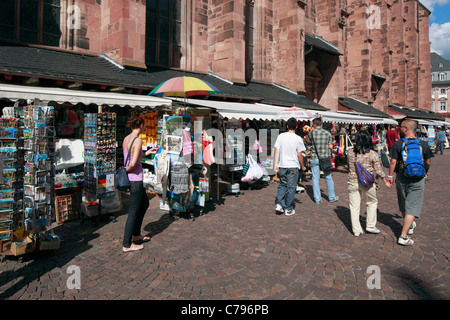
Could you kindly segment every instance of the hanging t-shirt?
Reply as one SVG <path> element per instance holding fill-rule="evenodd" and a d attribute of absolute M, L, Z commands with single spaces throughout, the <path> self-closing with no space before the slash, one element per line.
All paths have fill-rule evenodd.
<path fill-rule="evenodd" d="M 170 178 L 170 191 L 171 191 L 175 194 L 181 194 L 185 193 L 189 191 L 189 172 L 188 168 L 186 164 L 181 162 L 176 162 L 178 163 L 174 163 L 171 169 Z"/>

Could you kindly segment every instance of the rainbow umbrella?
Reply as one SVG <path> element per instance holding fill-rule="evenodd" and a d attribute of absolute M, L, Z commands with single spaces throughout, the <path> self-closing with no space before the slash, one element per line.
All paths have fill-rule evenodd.
<path fill-rule="evenodd" d="M 175 97 L 186 97 L 202 95 L 209 95 L 217 93 L 221 93 L 222 92 L 207 82 L 194 77 L 184 76 L 179 77 L 172 78 L 160 84 L 148 94 L 150 95 L 164 97 L 170 96 Z"/>

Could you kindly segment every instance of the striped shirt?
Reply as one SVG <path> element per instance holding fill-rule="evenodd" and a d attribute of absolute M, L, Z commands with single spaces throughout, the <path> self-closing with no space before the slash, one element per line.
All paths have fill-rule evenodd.
<path fill-rule="evenodd" d="M 382 169 L 380 158 L 376 152 L 372 150 L 368 153 L 364 154 L 357 154 L 355 159 L 355 153 L 353 148 L 349 148 L 347 152 L 347 156 L 349 168 L 348 181 L 358 183 L 359 181 L 356 170 L 356 166 L 355 163 L 356 161 L 360 162 L 363 167 L 371 173 L 384 179 L 385 175 Z"/>
<path fill-rule="evenodd" d="M 331 158 L 331 150 L 327 147 L 333 143 L 331 133 L 321 128 L 317 128 L 309 133 L 309 137 L 311 144 L 311 160 L 317 160 L 318 158 L 316 151 L 316 146 L 320 158 Z M 313 142 L 311 135 L 314 139 L 315 145 Z"/>

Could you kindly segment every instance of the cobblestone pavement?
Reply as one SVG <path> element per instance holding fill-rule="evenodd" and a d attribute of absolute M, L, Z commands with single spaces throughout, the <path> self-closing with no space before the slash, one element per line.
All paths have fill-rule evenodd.
<path fill-rule="evenodd" d="M 397 244 L 402 222 L 398 209 L 395 190 L 382 186 L 378 193 L 379 207 L 377 227 L 381 230 L 381 234 L 364 234 L 357 238 L 352 235 L 349 215 L 346 173 L 339 169 L 333 174 L 336 192 L 340 199 L 336 204 L 327 202 L 325 182 L 320 180 L 325 202 L 317 206 L 311 199 L 311 181 L 305 183 L 307 192 L 296 195 L 296 214 L 292 216 L 275 215 L 274 206 L 277 183 L 247 191 L 238 197 L 226 195 L 222 204 L 211 203 L 205 215 L 197 217 L 194 221 L 184 218 L 174 221 L 165 211 L 159 210 L 159 200 L 153 197 L 143 224 L 144 230 L 153 236 L 142 251 L 124 254 L 120 249 L 127 214 L 121 214 L 116 223 L 104 218 L 96 228 L 91 221 L 82 225 L 78 222 L 67 223 L 57 229 L 64 239 L 59 250 L 27 256 L 22 263 L 9 256 L 0 266 L 0 299 L 16 300 L 55 299 L 95 300 L 99 299 L 222 300 L 284 300 L 323 300 L 334 299 L 413 300 L 450 298 L 449 247 L 449 169 L 450 151 L 446 149 L 446 154 L 434 157 L 427 182 L 424 205 L 413 236 L 415 243 L 413 247 L 404 247 Z M 81 289 L 74 289 L 69 286 L 71 274 L 69 266 L 79 266 L 81 274 Z M 376 286 L 375 273 L 369 266 L 378 266 L 380 276 L 379 287 L 369 288 L 368 283 Z M 365 212 L 361 211 L 362 226 L 365 227 Z"/>

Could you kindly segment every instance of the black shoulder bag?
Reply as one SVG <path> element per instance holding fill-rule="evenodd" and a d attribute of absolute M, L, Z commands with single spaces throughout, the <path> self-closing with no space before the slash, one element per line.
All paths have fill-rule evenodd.
<path fill-rule="evenodd" d="M 319 160 L 319 166 L 320 170 L 324 171 L 330 171 L 332 170 L 332 166 L 331 159 L 329 158 L 320 158 L 319 153 L 314 140 L 313 136 L 313 132 L 311 132 L 311 139 L 313 143 L 317 156 Z"/>
<path fill-rule="evenodd" d="M 135 137 L 132 142 L 128 151 L 127 157 L 125 163 L 125 165 L 119 168 L 116 173 L 116 186 L 118 190 L 123 191 L 127 191 L 130 189 L 131 185 L 130 180 L 129 182 L 128 174 L 126 171 L 126 165 L 128 161 L 131 151 L 134 142 L 137 137 Z"/>

